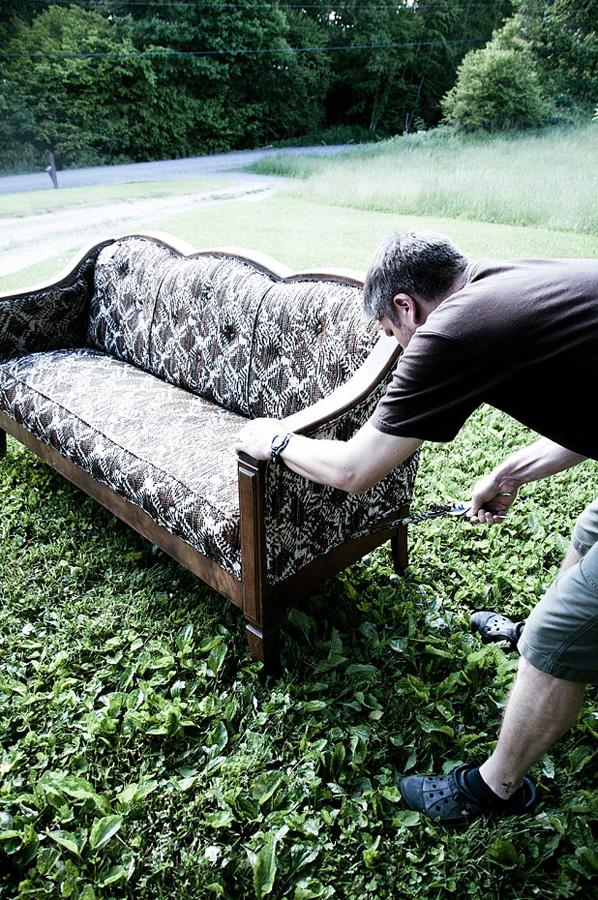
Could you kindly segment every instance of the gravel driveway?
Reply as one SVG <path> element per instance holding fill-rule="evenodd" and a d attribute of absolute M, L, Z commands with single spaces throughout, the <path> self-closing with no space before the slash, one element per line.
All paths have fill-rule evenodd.
<path fill-rule="evenodd" d="M 263 157 L 280 153 L 330 155 L 349 148 L 341 145 L 304 148 L 272 149 L 236 152 L 195 158 L 66 170 L 57 172 L 59 188 L 151 181 L 172 181 L 189 179 L 226 178 L 227 187 L 211 189 L 203 194 L 152 198 L 23 217 L 2 217 L 2 194 L 41 190 L 54 190 L 51 180 L 46 172 L 0 177 L 0 290 L 2 289 L 1 278 L 68 251 L 75 252 L 85 244 L 102 238 L 108 234 L 133 230 L 140 227 L 140 223 L 211 203 L 243 199 L 258 200 L 270 195 L 287 181 L 283 178 L 255 175 L 241 170 Z"/>

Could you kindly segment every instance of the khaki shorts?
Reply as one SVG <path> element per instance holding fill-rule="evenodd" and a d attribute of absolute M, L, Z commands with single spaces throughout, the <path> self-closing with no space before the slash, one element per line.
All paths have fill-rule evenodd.
<path fill-rule="evenodd" d="M 598 499 L 586 508 L 577 521 L 572 536 L 573 547 L 582 555 L 582 560 L 558 576 L 528 618 L 518 646 L 520 654 L 534 667 L 555 677 L 574 682 L 598 684 Z"/>

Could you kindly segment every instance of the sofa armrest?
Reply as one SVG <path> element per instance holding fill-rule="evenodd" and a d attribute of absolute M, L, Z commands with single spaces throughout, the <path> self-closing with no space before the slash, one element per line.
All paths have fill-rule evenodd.
<path fill-rule="evenodd" d="M 265 465 L 264 510 L 266 565 L 268 581 L 273 584 L 288 577 L 313 560 L 345 542 L 381 530 L 385 522 L 391 523 L 411 501 L 417 470 L 419 454 L 417 450 L 412 456 L 386 476 L 381 482 L 359 495 L 348 494 L 335 488 L 311 482 L 284 466 Z M 368 361 L 351 380 L 323 401 L 286 419 L 285 423 L 291 430 L 300 431 L 318 439 L 348 440 L 371 416 L 378 402 L 386 391 L 391 370 L 398 354 L 396 342 L 380 341 Z"/>
<path fill-rule="evenodd" d="M 89 305 L 92 292 L 95 261 L 103 242 L 78 258 L 73 267 L 52 284 L 36 286 L 30 290 L 0 294 L 0 360 L 28 353 L 84 345 Z"/>

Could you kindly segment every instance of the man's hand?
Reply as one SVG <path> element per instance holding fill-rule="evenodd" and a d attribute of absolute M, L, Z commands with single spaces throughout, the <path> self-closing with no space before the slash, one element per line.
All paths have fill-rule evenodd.
<path fill-rule="evenodd" d="M 472 506 L 469 514 L 470 522 L 491 525 L 502 523 L 508 514 L 510 508 L 517 495 L 518 488 L 513 484 L 506 484 L 502 482 L 492 473 L 476 483 L 472 492 Z"/>
<path fill-rule="evenodd" d="M 244 452 L 255 459 L 260 460 L 269 460 L 271 453 L 271 445 L 274 438 L 278 435 L 284 435 L 288 430 L 282 422 L 276 419 L 268 418 L 260 418 L 251 421 L 241 429 L 235 443 L 235 449 L 237 453 Z"/>
<path fill-rule="evenodd" d="M 469 515 L 471 521 L 490 525 L 502 522 L 507 515 L 520 487 L 525 484 L 545 478 L 583 462 L 586 458 L 545 438 L 541 438 L 532 444 L 514 453 L 498 466 L 487 476 L 476 483 L 472 493 L 472 505 Z"/>
<path fill-rule="evenodd" d="M 349 441 L 309 438 L 300 434 L 295 434 L 280 455 L 286 466 L 298 474 L 315 482 L 331 486 L 349 493 L 361 493 L 378 482 L 394 468 L 399 465 L 420 446 L 421 440 L 392 436 L 378 431 L 367 421 Z M 260 461 L 271 459 L 272 440 L 278 435 L 284 436 L 290 430 L 285 422 L 274 419 L 262 418 L 248 422 L 239 433 L 235 442 L 235 451 L 244 452 Z"/>

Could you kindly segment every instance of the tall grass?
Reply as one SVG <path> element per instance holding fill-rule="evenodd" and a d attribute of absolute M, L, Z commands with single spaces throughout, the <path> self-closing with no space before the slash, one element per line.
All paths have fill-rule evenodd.
<path fill-rule="evenodd" d="M 596 163 L 598 122 L 581 127 L 556 128 L 537 133 L 487 137 L 459 136 L 446 128 L 427 133 L 397 137 L 376 145 L 354 149 L 344 157 L 327 160 L 316 158 L 275 159 L 262 164 L 260 172 L 268 165 L 273 172 L 304 179 L 296 191 L 313 201 L 363 209 L 412 215 L 470 219 L 485 222 L 539 227 L 588 234 L 598 234 L 598 167 Z"/>

